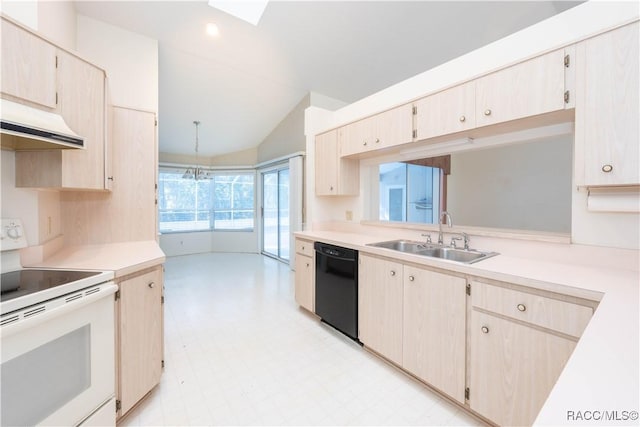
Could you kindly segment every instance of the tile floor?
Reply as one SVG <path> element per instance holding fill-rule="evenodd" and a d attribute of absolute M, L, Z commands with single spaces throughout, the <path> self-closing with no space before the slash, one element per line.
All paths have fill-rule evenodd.
<path fill-rule="evenodd" d="M 165 286 L 165 370 L 160 384 L 143 403 L 124 418 L 119 426 L 206 425 L 462 425 L 480 425 L 476 420 L 325 325 L 299 307 L 294 300 L 294 276 L 287 265 L 261 255 L 245 254 L 199 254 L 169 258 L 166 263 Z"/>

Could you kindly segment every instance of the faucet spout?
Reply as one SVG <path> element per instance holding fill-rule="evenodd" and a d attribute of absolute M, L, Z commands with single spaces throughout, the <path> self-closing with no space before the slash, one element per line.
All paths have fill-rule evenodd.
<path fill-rule="evenodd" d="M 452 228 L 452 221 L 451 214 L 446 211 L 444 211 L 440 214 L 438 222 L 439 227 L 438 242 L 439 244 L 443 244 L 442 218 L 445 217 L 445 221 L 449 228 Z"/>

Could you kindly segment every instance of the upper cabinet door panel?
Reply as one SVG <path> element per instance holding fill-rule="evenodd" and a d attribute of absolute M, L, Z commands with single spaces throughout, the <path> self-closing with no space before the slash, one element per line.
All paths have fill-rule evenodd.
<path fill-rule="evenodd" d="M 59 95 L 58 110 L 72 130 L 85 138 L 85 150 L 64 150 L 63 155 L 64 163 L 62 180 L 63 187 L 101 190 L 105 188 L 104 166 L 105 120 L 104 103 L 104 72 L 80 59 L 64 51 L 58 51 L 58 89 Z"/>
<path fill-rule="evenodd" d="M 374 124 L 375 134 L 375 141 L 374 139 L 375 148 L 385 148 L 412 142 L 413 127 L 412 104 L 406 104 L 374 116 L 375 120 Z"/>
<path fill-rule="evenodd" d="M 476 80 L 476 123 L 478 127 L 541 114 L 564 109 L 564 50 L 560 49 L 490 74 Z"/>
<path fill-rule="evenodd" d="M 411 142 L 413 129 L 412 104 L 406 104 L 399 107 L 375 115 L 344 126 L 340 130 L 342 136 L 339 156 L 347 156 L 366 152 Z"/>
<path fill-rule="evenodd" d="M 576 180 L 578 185 L 595 186 L 636 185 L 640 184 L 639 143 L 640 138 L 639 111 L 640 97 L 639 72 L 639 32 L 640 24 L 637 22 L 579 43 L 577 49 L 577 58 L 579 62 L 577 69 L 576 84 L 578 90 L 576 102 Z M 584 174 L 578 173 L 584 166 Z"/>
<path fill-rule="evenodd" d="M 42 39 L 10 22 L 3 19 L 1 27 L 2 65 L 1 89 L 3 93 L 54 109 L 56 105 L 56 48 Z"/>
<path fill-rule="evenodd" d="M 475 128 L 475 81 L 469 82 L 423 98 L 416 102 L 416 139 L 420 140 Z"/>

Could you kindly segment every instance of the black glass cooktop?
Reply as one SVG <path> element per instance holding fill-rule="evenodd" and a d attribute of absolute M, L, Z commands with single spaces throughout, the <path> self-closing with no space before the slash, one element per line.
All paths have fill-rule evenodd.
<path fill-rule="evenodd" d="M 0 279 L 1 291 L 0 300 L 5 301 L 33 293 L 49 289 L 99 274 L 99 272 L 77 271 L 25 269 L 1 274 Z"/>

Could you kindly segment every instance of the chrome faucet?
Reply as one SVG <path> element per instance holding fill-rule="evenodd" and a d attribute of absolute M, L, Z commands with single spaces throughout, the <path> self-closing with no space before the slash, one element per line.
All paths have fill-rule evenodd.
<path fill-rule="evenodd" d="M 440 214 L 438 223 L 439 225 L 438 244 L 443 244 L 442 218 L 444 215 L 446 223 L 450 229 L 451 227 L 452 229 L 452 221 L 451 214 L 446 211 L 444 211 Z"/>

